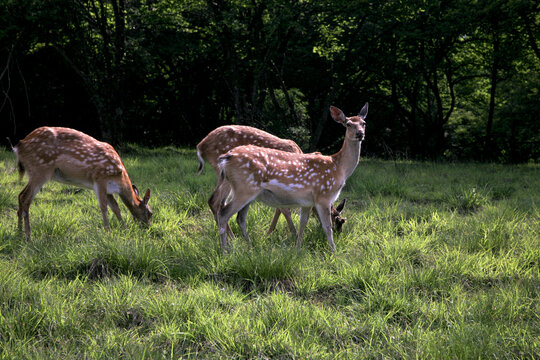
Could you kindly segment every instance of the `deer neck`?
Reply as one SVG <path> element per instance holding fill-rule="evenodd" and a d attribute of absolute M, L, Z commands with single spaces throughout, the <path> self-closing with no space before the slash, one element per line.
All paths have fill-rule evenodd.
<path fill-rule="evenodd" d="M 346 138 L 340 151 L 332 156 L 336 165 L 340 172 L 344 175 L 346 180 L 354 171 L 359 162 L 361 145 L 361 141 L 351 140 Z"/>
<path fill-rule="evenodd" d="M 130 187 L 130 189 L 119 192 L 119 196 L 122 201 L 132 214 L 134 216 L 136 216 L 136 212 L 135 212 L 140 202 L 137 198 L 137 197 L 133 190 Z"/>

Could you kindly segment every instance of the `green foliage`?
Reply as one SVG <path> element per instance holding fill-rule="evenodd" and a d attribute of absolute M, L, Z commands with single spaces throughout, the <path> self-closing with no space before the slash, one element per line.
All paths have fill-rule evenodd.
<path fill-rule="evenodd" d="M 428 2 L 422 0 L 379 2 L 363 1 L 292 1 L 288 0 L 216 1 L 30 0 L 0 2 L 0 83 L 4 92 L 0 107 L 0 132 L 18 140 L 41 124 L 74 127 L 114 144 L 135 141 L 148 146 L 182 145 L 193 146 L 218 125 L 235 123 L 255 126 L 298 141 L 304 150 L 338 149 L 337 130 L 328 115 L 328 107 L 335 104 L 351 115 L 366 101 L 371 102 L 365 150 L 379 157 L 420 159 L 485 160 L 509 163 L 538 162 L 539 135 L 538 106 L 540 57 L 537 30 L 540 19 L 534 2 L 513 0 Z"/>
<path fill-rule="evenodd" d="M 262 118 L 265 125 L 265 129 L 271 133 L 284 138 L 288 138 L 294 141 L 299 145 L 301 149 L 308 149 L 310 143 L 309 126 L 307 108 L 307 104 L 302 93 L 299 89 L 288 89 L 286 94 L 282 89 L 272 90 L 272 95 L 266 98 L 262 110 Z M 290 101 L 292 108 L 289 104 Z"/>
<path fill-rule="evenodd" d="M 284 220 L 272 235 L 265 234 L 274 211 L 260 204 L 252 204 L 247 221 L 251 243 L 237 235 L 228 254 L 220 252 L 217 227 L 205 201 L 215 185 L 216 176 L 209 168 L 197 177 L 197 159 L 194 150 L 171 148 L 149 149 L 130 145 L 122 147 L 122 157 L 133 181 L 152 190 L 151 204 L 155 215 L 151 228 L 140 228 L 121 204 L 128 228 L 124 229 L 113 219 L 111 232 L 105 232 L 94 193 L 54 183 L 46 183 L 30 208 L 33 236 L 28 243 L 16 228 L 16 196 L 24 184 L 18 182 L 13 153 L 0 152 L 0 192 L 5 200 L 0 210 L 0 354 L 6 358 L 308 358 L 497 358 L 534 358 L 538 352 L 538 294 L 540 246 L 539 166 L 362 160 L 341 195 L 349 200 L 343 214 L 348 218 L 340 235 L 335 235 L 337 254 L 330 254 L 324 234 L 315 218 L 308 221 L 303 248 L 298 252 Z M 238 226 L 231 221 L 234 233 L 239 234 Z"/>

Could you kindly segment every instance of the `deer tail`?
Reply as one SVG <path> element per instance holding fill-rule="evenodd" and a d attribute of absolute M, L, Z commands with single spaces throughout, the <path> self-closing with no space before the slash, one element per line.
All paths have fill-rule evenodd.
<path fill-rule="evenodd" d="M 231 155 L 226 155 L 223 155 L 218 158 L 218 163 L 219 175 L 220 181 L 223 181 L 225 179 L 226 175 L 225 169 L 227 161 L 231 158 Z"/>
<path fill-rule="evenodd" d="M 24 166 L 20 160 L 19 159 L 17 164 L 19 176 L 19 181 L 21 181 L 25 173 L 25 169 Z M 13 152 L 17 155 L 17 159 L 18 157 L 18 146 L 13 146 L 13 145 L 9 137 L 6 137 L 11 147 Z"/>
<path fill-rule="evenodd" d="M 198 148 L 197 151 L 197 155 L 199 162 L 198 170 L 197 171 L 197 175 L 200 175 L 203 169 L 204 165 L 204 159 L 201 154 Z"/>

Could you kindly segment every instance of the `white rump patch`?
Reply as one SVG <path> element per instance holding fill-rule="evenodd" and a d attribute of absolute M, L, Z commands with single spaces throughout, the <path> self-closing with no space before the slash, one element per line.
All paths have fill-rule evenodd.
<path fill-rule="evenodd" d="M 227 163 L 227 159 L 223 158 L 219 160 L 217 166 L 218 164 L 218 170 L 219 168 L 220 172 L 224 172 L 223 173 L 225 172 L 225 167 Z"/>

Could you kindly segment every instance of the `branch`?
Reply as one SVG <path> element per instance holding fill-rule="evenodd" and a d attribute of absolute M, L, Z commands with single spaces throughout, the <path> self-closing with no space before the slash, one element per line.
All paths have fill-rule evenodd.
<path fill-rule="evenodd" d="M 474 75 L 468 75 L 457 77 L 454 81 L 454 85 L 463 81 L 475 79 L 480 78 L 488 78 L 489 76 L 489 74 L 476 74 Z"/>
<path fill-rule="evenodd" d="M 450 90 L 451 101 L 450 108 L 447 112 L 444 118 L 444 121 L 445 125 L 448 121 L 454 109 L 456 101 L 456 98 L 454 88 L 455 83 L 453 81 L 453 71 L 449 56 L 446 53 L 445 58 L 448 64 L 448 68 L 446 72 L 446 77 L 448 81 L 448 85 Z"/>
<path fill-rule="evenodd" d="M 4 76 L 7 71 L 8 73 L 9 65 L 11 61 L 13 51 L 13 47 L 9 52 L 8 58 L 5 66 L 4 69 L 0 75 L 0 81 Z"/>
<path fill-rule="evenodd" d="M 530 45 L 536 55 L 539 60 L 540 58 L 540 50 L 536 42 L 532 29 L 530 25 L 530 21 L 526 15 L 522 15 L 522 18 L 525 24 L 525 28 L 527 33 Z"/>
<path fill-rule="evenodd" d="M 86 74 L 77 67 L 65 53 L 62 49 L 57 46 L 53 44 L 51 46 L 59 53 L 70 66 L 81 78 L 84 81 L 85 85 L 90 86 L 88 85 L 92 83 L 91 82 Z"/>
<path fill-rule="evenodd" d="M 283 79 L 283 77 L 276 65 L 274 61 L 271 61 L 272 66 L 273 66 L 278 77 L 280 83 L 280 87 L 283 92 L 287 104 L 291 112 L 293 118 L 295 119 L 297 124 L 301 124 L 301 120 L 297 115 L 295 110 L 294 103 L 289 94 L 288 89 Z"/>
<path fill-rule="evenodd" d="M 0 112 L 4 107 L 5 105 L 8 100 L 11 105 L 11 101 L 9 97 L 9 92 L 11 85 L 11 81 L 9 69 L 11 61 L 13 51 L 13 47 L 9 52 L 8 59 L 6 65 L 4 69 L 0 75 L 0 80 L 2 80 L 4 76 L 6 76 L 8 85 L 7 90 L 4 90 L 2 85 L 2 91 L 4 95 L 4 99 L 2 104 L 0 107 Z"/>
<path fill-rule="evenodd" d="M 9 69 L 12 57 L 13 50 L 13 46 L 9 53 L 8 59 L 6 65 L 4 69 L 0 75 L 0 79 L 1 81 L 4 76 L 7 76 L 8 86 L 7 90 L 4 90 L 2 85 L 2 92 L 4 95 L 4 100 L 1 106 L 0 107 L 0 111 L 3 109 L 6 103 L 9 103 L 11 111 L 10 112 L 10 116 L 13 120 L 14 130 L 14 135 L 16 132 L 16 123 L 15 112 L 13 106 L 13 104 L 9 95 L 9 91 L 11 86 L 11 81 Z"/>

